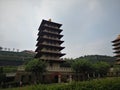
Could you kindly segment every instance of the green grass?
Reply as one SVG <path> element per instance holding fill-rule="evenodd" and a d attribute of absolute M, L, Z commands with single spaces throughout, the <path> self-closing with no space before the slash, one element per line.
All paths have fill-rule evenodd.
<path fill-rule="evenodd" d="M 116 78 L 111 78 L 97 79 L 89 81 L 77 82 L 70 83 L 66 84 L 67 83 L 57 84 L 42 85 L 36 85 L 21 87 L 16 88 L 2 89 L 0 90 L 120 90 L 120 77 L 114 77 Z"/>

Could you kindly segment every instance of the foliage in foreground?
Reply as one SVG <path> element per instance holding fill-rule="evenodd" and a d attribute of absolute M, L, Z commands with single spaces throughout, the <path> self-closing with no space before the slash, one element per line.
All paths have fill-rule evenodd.
<path fill-rule="evenodd" d="M 98 79 L 93 80 L 89 81 L 78 82 L 74 82 L 70 84 L 57 84 L 43 85 L 37 85 L 22 87 L 18 88 L 14 88 L 4 89 L 5 90 L 119 90 L 120 88 L 120 77 L 115 77 L 117 78 L 112 78 Z"/>
<path fill-rule="evenodd" d="M 81 72 L 82 76 L 84 76 L 83 80 L 85 80 L 85 78 L 88 78 L 89 80 L 89 75 L 92 74 L 93 75 L 94 74 L 93 78 L 94 76 L 95 78 L 95 74 L 99 77 L 105 77 L 106 76 L 108 71 L 109 71 L 110 66 L 109 63 L 101 61 L 96 63 L 93 63 L 88 60 L 84 59 L 76 59 L 73 63 L 72 61 L 72 65 L 71 65 L 73 70 L 74 70 L 78 81 L 79 79 L 80 81 L 81 76 L 79 75 Z M 87 77 L 85 77 L 86 75 L 87 73 Z"/>
<path fill-rule="evenodd" d="M 26 68 L 26 71 L 28 71 L 32 72 L 35 76 L 35 78 L 36 76 L 35 81 L 41 82 L 40 81 L 42 77 L 43 72 L 47 71 L 46 70 L 46 63 L 43 61 L 38 59 L 34 59 L 30 61 L 27 63 L 25 70 Z"/>

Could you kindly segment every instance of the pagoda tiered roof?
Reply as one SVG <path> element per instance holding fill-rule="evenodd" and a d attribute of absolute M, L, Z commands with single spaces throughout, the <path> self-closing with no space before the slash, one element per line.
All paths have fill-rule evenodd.
<path fill-rule="evenodd" d="M 117 54 L 115 55 L 116 59 L 116 64 L 120 64 L 120 35 L 118 35 L 118 37 L 114 40 L 112 41 L 113 45 L 111 45 L 115 47 L 113 49 L 116 51 L 113 53 Z"/>
<path fill-rule="evenodd" d="M 111 41 L 114 43 L 120 41 L 120 35 L 118 35 L 118 36 L 115 40 Z"/>
<path fill-rule="evenodd" d="M 36 45 L 37 47 L 35 51 L 36 52 L 38 53 L 36 54 L 35 58 L 39 58 L 44 60 L 48 60 L 48 61 L 50 60 L 61 61 L 60 57 L 65 55 L 64 53 L 60 53 L 62 52 L 60 51 L 66 47 L 62 47 L 61 44 L 65 41 L 63 41 L 60 39 L 64 36 L 60 34 L 62 31 L 63 30 L 59 28 L 63 25 L 61 24 L 45 20 L 42 20 L 41 24 L 38 30 L 39 30 L 37 41 L 38 41 Z"/>

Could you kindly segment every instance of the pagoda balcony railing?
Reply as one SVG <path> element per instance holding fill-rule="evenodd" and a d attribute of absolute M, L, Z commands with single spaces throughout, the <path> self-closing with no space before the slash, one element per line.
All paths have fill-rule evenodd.
<path fill-rule="evenodd" d="M 53 51 L 45 49 L 42 49 L 41 52 L 45 52 L 56 53 L 62 53 L 59 51 Z"/>
<path fill-rule="evenodd" d="M 44 25 L 44 26 L 52 28 L 59 29 L 57 26 L 53 26 L 45 24 Z"/>
<path fill-rule="evenodd" d="M 43 56 L 39 58 L 42 58 L 40 59 L 52 60 L 60 60 L 60 58 L 58 57 L 53 57 L 47 56 Z"/>
<path fill-rule="evenodd" d="M 44 36 L 42 37 L 45 38 L 54 40 L 61 41 L 59 40 L 61 39 L 52 37 Z"/>
<path fill-rule="evenodd" d="M 42 51 L 46 51 L 55 52 L 59 52 L 61 51 L 54 49 L 56 50 L 52 49 L 43 48 L 43 49 L 40 50 Z"/>
<path fill-rule="evenodd" d="M 72 72 L 72 69 L 68 67 L 57 67 L 51 66 L 53 67 L 48 66 L 50 67 L 47 67 L 47 71 L 55 71 L 59 72 L 57 71 L 62 72 Z"/>
<path fill-rule="evenodd" d="M 68 72 L 72 72 L 72 69 L 69 67 L 58 67 L 54 66 L 50 67 L 52 66 L 47 66 L 46 70 L 49 71 L 55 71 Z M 16 73 L 8 73 L 7 76 L 14 76 Z M 22 71 L 25 71 L 25 67 L 22 67 Z M 10 75 L 8 75 L 8 74 L 9 74 Z"/>
<path fill-rule="evenodd" d="M 25 66 L 19 66 L 17 70 L 20 71 L 24 71 L 25 70 Z"/>
<path fill-rule="evenodd" d="M 6 73 L 6 77 L 13 77 L 17 74 L 14 72 L 10 72 L 12 73 Z"/>
<path fill-rule="evenodd" d="M 49 33 L 59 35 L 61 35 L 57 32 L 53 32 L 46 30 L 43 31 Z"/>
<path fill-rule="evenodd" d="M 42 44 L 54 46 L 61 47 L 59 44 L 52 44 L 45 42 L 42 43 Z"/>
<path fill-rule="evenodd" d="M 65 41 L 63 41 L 58 38 L 53 38 L 46 36 L 41 36 L 43 37 L 38 37 L 37 41 L 41 40 L 39 39 L 41 38 L 51 40 L 59 42 L 60 44 L 64 42 Z"/>
<path fill-rule="evenodd" d="M 44 43 L 37 43 L 36 46 L 43 45 L 51 47 L 55 47 L 59 49 L 59 50 L 63 50 L 61 49 L 66 48 L 59 45 L 61 44 L 53 44 L 46 42 L 42 42 Z"/>

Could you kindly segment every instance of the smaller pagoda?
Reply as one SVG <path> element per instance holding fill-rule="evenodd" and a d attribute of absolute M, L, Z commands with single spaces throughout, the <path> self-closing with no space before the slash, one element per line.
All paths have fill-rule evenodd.
<path fill-rule="evenodd" d="M 116 59 L 116 64 L 119 64 L 120 66 L 120 35 L 118 35 L 118 37 L 114 40 L 112 41 L 114 48 L 112 48 L 116 51 L 113 53 L 117 54 L 115 55 Z"/>

